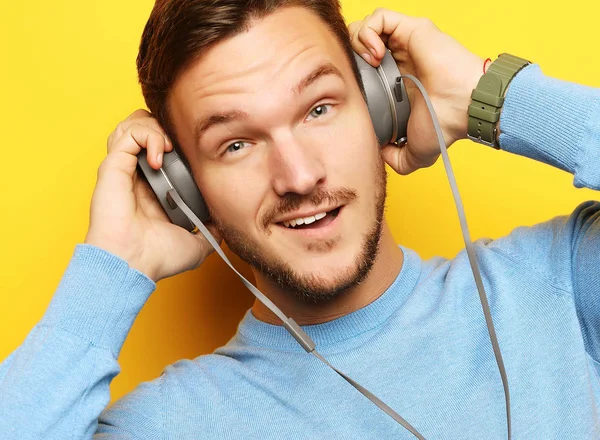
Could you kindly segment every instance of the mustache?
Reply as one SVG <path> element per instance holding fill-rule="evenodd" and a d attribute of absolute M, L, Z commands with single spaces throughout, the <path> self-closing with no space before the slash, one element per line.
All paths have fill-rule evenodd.
<path fill-rule="evenodd" d="M 329 205 L 335 205 L 337 206 L 346 204 L 354 200 L 358 197 L 355 190 L 344 187 L 332 190 L 328 190 L 323 188 L 317 188 L 309 194 L 305 195 L 294 193 L 289 193 L 285 195 L 271 208 L 264 215 L 262 221 L 263 226 L 265 230 L 275 217 L 297 210 L 300 206 L 305 205 L 319 206 L 325 202 Z"/>

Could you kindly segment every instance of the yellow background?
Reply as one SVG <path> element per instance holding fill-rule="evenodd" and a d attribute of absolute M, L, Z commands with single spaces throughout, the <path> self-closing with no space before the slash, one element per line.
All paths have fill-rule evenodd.
<path fill-rule="evenodd" d="M 153 4 L 151 0 L 65 0 L 21 2 L 2 0 L 0 19 L 0 143 L 2 152 L 0 238 L 2 248 L 0 270 L 0 360 L 16 349 L 43 314 L 78 242 L 82 242 L 87 231 L 89 202 L 95 183 L 96 171 L 105 154 L 106 138 L 119 121 L 144 104 L 136 78 L 135 59 L 140 36 Z M 426 16 L 478 55 L 492 58 L 505 51 L 537 61 L 550 76 L 598 87 L 600 62 L 596 49 L 600 1 L 584 0 L 554 9 L 548 1 L 516 1 L 433 0 L 416 2 L 347 0 L 343 2 L 347 20 L 361 19 L 378 6 L 393 8 L 412 15 Z M 237 323 L 254 299 L 214 255 L 198 270 L 162 281 L 139 316 L 125 344 L 120 359 L 122 372 L 110 386 L 113 400 L 132 390 L 140 381 L 157 378 L 163 367 L 182 358 L 193 358 L 225 343 L 234 334 Z M 515 226 L 540 222 L 571 211 L 579 202 L 597 196 L 590 191 L 573 189 L 571 175 L 534 162 L 464 141 L 450 150 L 474 239 L 484 236 L 496 237 L 509 233 Z M 418 251 L 425 258 L 437 255 L 452 257 L 463 246 L 457 218 L 443 168 L 440 164 L 407 177 L 393 175 L 390 179 L 387 216 L 397 241 Z"/>

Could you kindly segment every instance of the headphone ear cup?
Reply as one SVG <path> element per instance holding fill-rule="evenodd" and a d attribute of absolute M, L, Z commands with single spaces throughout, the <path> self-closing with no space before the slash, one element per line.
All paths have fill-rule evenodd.
<path fill-rule="evenodd" d="M 168 190 L 175 188 L 185 203 L 203 223 L 210 219 L 207 207 L 191 173 L 179 156 L 176 151 L 165 153 L 163 157 L 163 164 L 161 170 L 154 170 L 148 163 L 146 149 L 142 149 L 137 156 L 138 160 L 138 168 L 149 183 L 159 202 L 170 219 L 173 223 L 190 231 L 192 231 L 196 228 L 183 212 L 170 199 L 167 195 Z"/>
<path fill-rule="evenodd" d="M 410 105 L 403 81 L 395 60 L 388 50 L 378 69 L 373 67 L 355 52 L 355 57 L 362 80 L 365 91 L 369 113 L 380 146 L 405 140 L 410 109 Z"/>

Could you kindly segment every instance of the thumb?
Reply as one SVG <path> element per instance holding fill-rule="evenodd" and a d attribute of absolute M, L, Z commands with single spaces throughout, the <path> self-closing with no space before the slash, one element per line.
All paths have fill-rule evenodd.
<path fill-rule="evenodd" d="M 194 235 L 194 238 L 198 241 L 200 245 L 203 250 L 203 254 L 206 256 L 210 255 L 214 251 L 213 247 L 208 240 L 201 231 L 197 231 Z M 209 221 L 205 225 L 214 238 L 216 242 L 220 245 L 223 239 L 217 228 L 213 223 Z"/>
<path fill-rule="evenodd" d="M 213 222 L 209 221 L 210 222 L 205 223 L 205 225 L 209 231 L 213 236 L 217 242 L 217 243 L 221 244 L 223 239 L 219 231 L 216 226 Z"/>
<path fill-rule="evenodd" d="M 407 175 L 415 171 L 420 168 L 418 158 L 409 150 L 407 142 L 400 146 L 393 144 L 388 144 L 382 148 L 382 154 L 385 161 L 395 172 L 401 175 Z"/>

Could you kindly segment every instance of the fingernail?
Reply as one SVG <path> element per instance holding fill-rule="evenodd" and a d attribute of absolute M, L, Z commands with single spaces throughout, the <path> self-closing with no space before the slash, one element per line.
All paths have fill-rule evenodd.
<path fill-rule="evenodd" d="M 375 58 L 377 58 L 377 53 L 375 49 L 371 47 L 370 49 L 369 47 L 370 52 L 372 53 Z"/>
<path fill-rule="evenodd" d="M 157 162 L 161 167 L 162 165 L 162 158 L 163 154 L 161 153 L 160 152 L 157 156 Z"/>
<path fill-rule="evenodd" d="M 365 53 L 361 55 L 368 63 L 372 64 L 373 61 L 371 55 L 367 53 Z"/>

